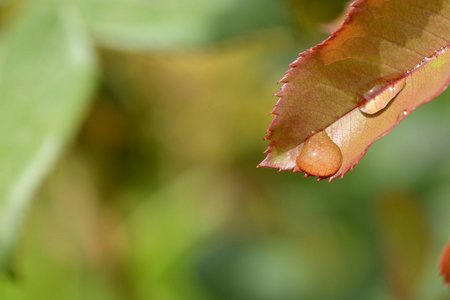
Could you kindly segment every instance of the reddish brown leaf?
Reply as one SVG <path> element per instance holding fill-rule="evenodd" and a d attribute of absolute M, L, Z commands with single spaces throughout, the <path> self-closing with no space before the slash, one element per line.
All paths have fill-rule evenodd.
<path fill-rule="evenodd" d="M 449 85 L 450 75 L 450 26 L 450 0 L 357 0 L 353 4 L 344 24 L 324 42 L 300 54 L 280 82 L 285 83 L 276 95 L 280 98 L 272 112 L 275 116 L 269 128 L 267 137 L 271 142 L 266 152 L 267 156 L 259 166 L 299 172 L 332 180 L 353 169 L 373 142 L 387 133 L 414 109 L 438 96 Z M 320 171 L 313 172 L 298 163 L 306 141 L 311 142 L 320 131 L 341 149 L 342 164 L 335 173 L 330 175 L 326 163 L 335 164 L 338 157 L 334 148 L 315 143 L 316 149 L 308 149 L 309 165 L 315 158 L 320 166 L 312 169 Z"/>
<path fill-rule="evenodd" d="M 450 284 L 450 241 L 449 243 L 446 247 L 442 256 L 440 264 L 440 273 L 444 278 L 444 280 L 446 284 Z"/>

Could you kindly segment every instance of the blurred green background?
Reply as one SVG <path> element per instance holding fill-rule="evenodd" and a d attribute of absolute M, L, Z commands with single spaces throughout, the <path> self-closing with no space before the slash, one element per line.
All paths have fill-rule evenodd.
<path fill-rule="evenodd" d="M 28 1 L 0 1 L 0 165 L 0 244 L 5 271 L 0 274 L 0 299 L 191 300 L 271 300 L 418 299 L 449 300 L 450 296 L 438 275 L 438 258 L 450 235 L 450 117 L 450 93 L 445 91 L 439 98 L 414 112 L 387 136 L 373 144 L 358 166 L 343 178 L 330 183 L 287 172 L 256 168 L 269 142 L 262 140 L 273 116 L 268 115 L 277 99 L 271 96 L 281 87 L 276 84 L 298 53 L 327 38 L 323 25 L 337 19 L 346 4 L 340 0 L 32 0 Z"/>

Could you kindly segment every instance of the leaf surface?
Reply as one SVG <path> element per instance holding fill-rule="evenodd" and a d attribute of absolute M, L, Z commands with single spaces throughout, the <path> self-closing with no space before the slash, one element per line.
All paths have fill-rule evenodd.
<path fill-rule="evenodd" d="M 76 10 L 67 1 L 51 0 L 34 0 L 26 3 L 22 16 L 8 30 L 1 42 L 0 63 L 0 101 L 1 105 L 0 116 L 0 163 L 2 170 L 0 174 L 0 268 L 11 270 L 11 260 L 18 236 L 19 229 L 31 199 L 34 193 L 65 145 L 71 138 L 85 111 L 93 85 L 95 63 L 92 50 Z"/>
<path fill-rule="evenodd" d="M 450 0 L 432 0 L 428 1 L 412 0 L 359 0 L 354 2 L 344 24 L 326 40 L 320 44 L 300 54 L 280 82 L 284 83 L 281 89 L 276 95 L 280 98 L 272 112 L 275 116 L 269 128 L 267 137 L 271 142 L 266 152 L 267 156 L 260 166 L 305 173 L 332 180 L 344 175 L 356 165 L 373 142 L 387 133 L 414 109 L 438 96 L 449 85 L 450 75 L 450 55 L 448 50 L 450 43 Z M 319 139 L 313 137 L 323 131 L 340 148 L 342 155 L 342 163 L 339 169 L 332 175 L 322 172 L 311 172 L 297 161 L 305 145 Z M 327 155 L 327 147 L 322 146 L 315 154 Z M 326 162 L 318 162 L 320 168 Z"/>

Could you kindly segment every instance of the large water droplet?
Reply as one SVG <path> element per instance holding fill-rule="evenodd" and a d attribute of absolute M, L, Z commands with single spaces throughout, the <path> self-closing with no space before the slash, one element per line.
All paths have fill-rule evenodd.
<path fill-rule="evenodd" d="M 341 167 L 343 159 L 341 151 L 338 145 L 337 146 L 323 130 L 306 140 L 299 156 L 297 157 L 296 162 L 297 167 L 309 175 L 323 177 L 328 177 L 334 175 Z"/>
<path fill-rule="evenodd" d="M 389 76 L 376 81 L 375 81 L 372 86 L 367 92 L 363 94 L 363 97 L 366 101 L 359 107 L 360 111 L 366 114 L 374 114 L 384 109 L 389 103 L 393 99 L 402 91 L 406 84 L 404 76 L 394 81 L 390 81 L 393 76 Z"/>

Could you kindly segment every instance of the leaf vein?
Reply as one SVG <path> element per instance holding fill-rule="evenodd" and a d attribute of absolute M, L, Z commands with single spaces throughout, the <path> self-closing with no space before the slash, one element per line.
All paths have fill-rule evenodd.
<path fill-rule="evenodd" d="M 445 41 L 446 43 L 450 43 L 450 41 L 445 38 L 440 36 L 437 34 L 432 32 L 425 28 L 413 23 L 405 21 L 406 20 L 399 19 L 395 17 L 387 15 L 385 15 L 372 19 L 374 20 L 384 18 L 390 18 L 394 20 L 396 20 L 403 23 L 408 24 L 430 34 L 440 39 Z"/>
<path fill-rule="evenodd" d="M 365 60 L 371 62 L 377 63 L 383 65 L 384 65 L 393 69 L 397 71 L 402 72 L 400 69 L 389 64 L 381 62 L 381 61 L 371 59 L 362 57 L 347 57 L 345 58 L 334 60 L 331 62 L 324 65 L 326 66 L 339 61 L 349 60 L 353 59 L 358 60 Z"/>
<path fill-rule="evenodd" d="M 423 10 L 427 10 L 437 15 L 439 15 L 443 18 L 448 21 L 450 21 L 450 18 L 449 18 L 445 16 L 441 13 L 437 11 L 435 11 L 427 7 L 415 5 L 411 3 L 402 0 L 398 0 L 401 2 L 412 7 L 418 8 Z"/>

